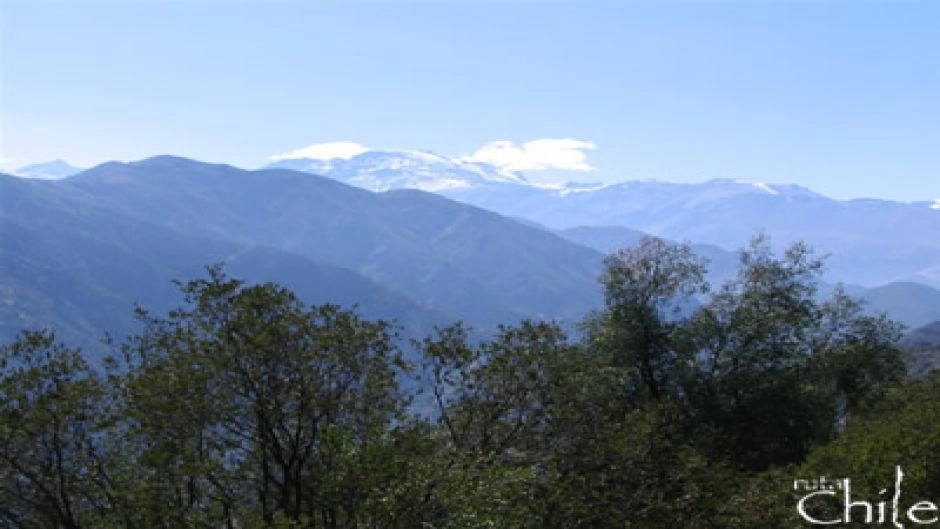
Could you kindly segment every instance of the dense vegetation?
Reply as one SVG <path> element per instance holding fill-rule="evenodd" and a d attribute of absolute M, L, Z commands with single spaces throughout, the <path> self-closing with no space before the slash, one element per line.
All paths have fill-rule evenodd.
<path fill-rule="evenodd" d="M 50 332 L 28 332 L 0 352 L 0 526 L 23 528 L 267 528 L 434 528 L 775 527 L 798 523 L 791 490 L 794 478 L 824 474 L 857 475 L 860 486 L 879 487 L 897 464 L 906 465 L 913 489 L 927 494 L 938 491 L 940 467 L 934 469 L 940 378 L 906 382 L 896 325 L 884 318 L 864 315 L 857 302 L 840 292 L 820 302 L 815 289 L 822 263 L 800 244 L 777 257 L 760 237 L 743 253 L 736 278 L 715 289 L 705 283 L 705 264 L 686 247 L 648 238 L 607 258 L 604 276 L 605 308 L 588 317 L 575 341 L 554 324 L 526 322 L 478 342 L 462 325 L 439 329 L 424 340 L 401 344 L 395 327 L 331 305 L 307 307 L 290 291 L 275 284 L 246 285 L 211 267 L 207 276 L 181 284 L 182 306 L 161 316 L 138 310 L 142 331 L 121 345 L 105 367 L 91 366 L 80 351 L 58 343 Z"/>

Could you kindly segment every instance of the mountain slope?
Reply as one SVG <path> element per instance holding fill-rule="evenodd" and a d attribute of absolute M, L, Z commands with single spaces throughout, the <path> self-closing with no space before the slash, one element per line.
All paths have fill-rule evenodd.
<path fill-rule="evenodd" d="M 906 347 L 927 348 L 940 350 L 940 320 L 937 320 L 921 327 L 911 330 L 904 336 L 900 342 L 902 346 Z"/>
<path fill-rule="evenodd" d="M 449 322 L 451 318 L 421 307 L 407 297 L 399 295 L 354 272 L 281 251 L 179 233 L 105 208 L 91 195 L 49 182 L 31 181 L 0 175 L 0 290 L 0 341 L 9 341 L 22 329 L 45 327 L 54 329 L 61 338 L 95 350 L 104 331 L 120 336 L 136 328 L 132 313 L 134 302 L 161 313 L 182 301 L 172 280 L 204 276 L 204 266 L 222 261 L 228 274 L 250 282 L 276 281 L 293 289 L 309 303 L 331 302 L 347 306 L 358 304 L 365 316 L 395 319 L 419 336 L 433 325 Z"/>
<path fill-rule="evenodd" d="M 922 284 L 907 282 L 897 282 L 869 289 L 860 294 L 861 299 L 865 300 L 869 306 L 887 313 L 910 328 L 917 328 L 940 319 L 940 290 Z"/>
<path fill-rule="evenodd" d="M 908 364 L 909 372 L 914 376 L 923 376 L 936 369 L 940 362 L 940 320 L 934 322 L 908 332 L 898 344 L 908 353 Z"/>
<path fill-rule="evenodd" d="M 223 165 L 214 165 L 165 156 L 128 164 L 110 163 L 88 170 L 60 184 L 89 194 L 122 213 L 186 233 L 272 247 L 356 270 L 435 310 L 478 323 L 493 324 L 527 317 L 575 320 L 602 302 L 597 278 L 603 257 L 597 252 L 504 217 L 428 193 L 406 190 L 375 194 L 331 180 L 289 170 L 246 171 Z"/>
<path fill-rule="evenodd" d="M 917 281 L 940 285 L 940 241 L 934 234 L 940 231 L 940 212 L 922 205 L 864 200 L 843 202 L 829 199 L 799 188 L 778 186 L 765 188 L 732 181 L 714 181 L 702 184 L 674 184 L 639 182 L 606 187 L 595 191 L 562 195 L 548 192 L 535 195 L 497 210 L 507 214 L 520 215 L 554 227 L 618 225 L 676 240 L 687 240 L 729 248 L 743 247 L 754 233 L 765 230 L 780 247 L 798 240 L 807 241 L 823 254 L 831 254 L 828 278 L 871 286 L 893 281 Z"/>

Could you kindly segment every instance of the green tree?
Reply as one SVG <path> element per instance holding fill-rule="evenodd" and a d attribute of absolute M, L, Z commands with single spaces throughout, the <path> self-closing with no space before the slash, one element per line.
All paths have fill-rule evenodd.
<path fill-rule="evenodd" d="M 674 392 L 678 385 L 681 371 L 690 359 L 674 344 L 673 333 L 694 306 L 693 296 L 707 292 L 708 286 L 705 280 L 705 262 L 694 255 L 688 245 L 675 245 L 658 238 L 644 237 L 636 248 L 625 248 L 605 259 L 606 269 L 601 279 L 605 294 L 605 308 L 588 319 L 585 325 L 588 345 L 593 352 L 610 356 L 614 365 L 628 367 L 635 375 L 631 388 L 635 398 L 642 400 L 659 400 L 665 393 Z"/>
<path fill-rule="evenodd" d="M 934 502 L 940 492 L 940 452 L 936 450 L 940 437 L 940 373 L 935 372 L 922 379 L 912 381 L 886 390 L 876 402 L 853 417 L 847 424 L 844 432 L 831 442 L 813 450 L 799 469 L 797 476 L 803 478 L 826 476 L 834 479 L 851 478 L 854 493 L 860 498 L 879 501 L 878 492 L 887 487 L 892 493 L 896 466 L 901 466 L 905 474 L 903 488 L 905 498 L 929 499 Z"/>
<path fill-rule="evenodd" d="M 583 339 L 573 344 L 556 324 L 528 322 L 499 328 L 491 338 L 475 340 L 458 324 L 412 345 L 420 361 L 417 382 L 403 386 L 413 368 L 403 360 L 392 326 L 331 305 L 307 307 L 290 291 L 273 284 L 247 286 L 212 267 L 207 277 L 180 284 L 184 305 L 160 317 L 138 309 L 143 330 L 122 344 L 121 357 L 100 374 L 47 333 L 30 333 L 0 351 L 0 525 L 22 528 L 303 528 L 644 527 L 736 528 L 794 524 L 788 477 L 811 454 L 801 471 L 856 474 L 873 487 L 881 475 L 865 471 L 888 459 L 904 463 L 917 490 L 933 491 L 940 481 L 932 472 L 931 399 L 940 385 L 933 378 L 897 388 L 905 370 L 895 343 L 900 328 L 882 316 L 872 316 L 841 290 L 823 302 L 816 291 L 822 264 L 805 245 L 795 245 L 778 257 L 761 236 L 742 255 L 738 277 L 712 292 L 706 284 L 704 263 L 687 247 L 650 238 L 609 258 L 603 279 L 607 304 L 585 322 Z"/>
<path fill-rule="evenodd" d="M 364 321 L 351 312 L 327 305 L 307 309 L 289 290 L 270 284 L 245 287 L 213 268 L 208 279 L 192 280 L 182 288 L 190 307 L 173 311 L 164 319 L 143 314 L 146 330 L 126 345 L 125 351 L 130 373 L 125 384 L 129 432 L 144 473 L 141 478 L 161 526 L 224 521 L 235 526 L 254 519 L 267 525 L 285 519 L 310 527 L 343 527 L 365 516 L 362 506 L 371 504 L 377 478 L 393 478 L 393 469 L 374 468 L 394 422 L 401 420 L 406 401 L 397 388 L 396 371 L 405 368 L 387 323 Z"/>
<path fill-rule="evenodd" d="M 495 336 L 476 345 L 469 344 L 467 330 L 459 325 L 442 329 L 419 344 L 424 359 L 423 374 L 436 422 L 435 433 L 438 443 L 434 458 L 438 463 L 435 493 L 441 515 L 432 521 L 435 527 L 541 527 L 541 511 L 533 496 L 537 487 L 544 483 L 543 473 L 552 441 L 549 425 L 553 404 L 553 385 L 558 379 L 559 361 L 572 351 L 563 332 L 554 324 L 524 322 L 516 327 L 501 326 Z"/>
<path fill-rule="evenodd" d="M 686 385 L 688 407 L 700 429 L 695 437 L 710 445 L 706 451 L 752 470 L 801 461 L 812 445 L 827 441 L 835 432 L 847 409 L 851 410 L 903 377 L 903 363 L 895 343 L 898 337 L 898 327 L 882 317 L 863 316 L 860 305 L 839 291 L 828 302 L 818 302 L 818 280 L 823 264 L 805 244 L 794 244 L 778 259 L 774 254 L 767 238 L 759 235 L 742 255 L 738 277 L 724 285 L 694 316 L 681 333 L 696 360 L 697 369 Z"/>
<path fill-rule="evenodd" d="M 78 529 L 84 527 L 97 527 L 96 521 L 111 512 L 113 488 L 108 474 L 102 467 L 104 458 L 95 439 L 107 429 L 106 392 L 102 381 L 83 359 L 81 352 L 56 343 L 53 334 L 46 332 L 27 332 L 13 344 L 0 348 L 0 524 L 5 527 Z"/>

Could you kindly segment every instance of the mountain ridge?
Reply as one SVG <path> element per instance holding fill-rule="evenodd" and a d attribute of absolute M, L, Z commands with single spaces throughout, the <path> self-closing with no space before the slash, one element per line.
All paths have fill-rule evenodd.
<path fill-rule="evenodd" d="M 367 317 L 396 319 L 415 336 L 454 319 L 426 308 L 353 271 L 274 249 L 188 235 L 104 208 L 94 197 L 75 190 L 0 174 L 0 239 L 0 336 L 11 341 L 21 329 L 46 327 L 54 329 L 60 337 L 94 351 L 103 350 L 100 340 L 106 332 L 119 338 L 138 326 L 132 314 L 135 303 L 160 313 L 177 305 L 181 299 L 171 281 L 205 276 L 205 266 L 222 263 L 228 275 L 250 282 L 277 282 L 295 290 L 301 298 L 310 303 L 332 302 L 346 306 L 357 304 Z"/>
<path fill-rule="evenodd" d="M 601 298 L 596 278 L 600 270 L 601 254 L 552 234 L 524 225 L 492 212 L 420 191 L 374 193 L 322 177 L 284 169 L 247 171 L 222 164 L 211 165 L 179 157 L 159 156 L 131 164 L 103 164 L 60 183 L 93 194 L 115 210 L 178 230 L 249 244 L 260 243 L 358 271 L 422 303 L 458 317 L 472 316 L 494 323 L 526 317 L 572 317 L 597 306 Z M 553 267 L 552 260 L 569 264 Z M 485 309 L 480 299 L 492 300 Z M 552 307 L 567 307 L 563 314 Z"/>
<path fill-rule="evenodd" d="M 119 319 L 116 303 L 126 310 L 132 303 L 119 288 L 102 283 L 101 271 L 115 265 L 113 274 L 129 290 L 150 282 L 197 276 L 205 265 L 224 260 L 231 271 L 250 280 L 276 280 L 286 276 L 298 290 L 312 291 L 301 270 L 330 279 L 316 287 L 347 303 L 364 297 L 372 315 L 404 314 L 403 320 L 425 330 L 433 322 L 463 319 L 485 328 L 526 318 L 575 321 L 603 302 L 598 281 L 603 254 L 635 242 L 646 233 L 618 226 L 584 226 L 557 230 L 524 217 L 512 219 L 471 204 L 462 204 L 441 195 L 407 188 L 375 193 L 328 178 L 286 169 L 245 170 L 229 165 L 162 155 L 133 162 L 107 162 L 64 180 L 52 181 L 1 177 L 0 228 L 7 250 L 4 276 L 19 277 L 28 297 L 54 315 L 57 304 L 65 309 L 82 297 L 100 300 L 106 314 Z M 893 282 L 873 288 L 852 290 L 876 309 L 885 309 L 912 327 L 940 315 L 940 293 L 925 286 Z M 693 240 L 693 249 L 712 261 L 713 283 L 730 277 L 737 265 L 737 253 Z M 43 285 L 63 287 L 73 301 L 52 297 Z M 166 265 L 181 255 L 189 255 L 188 269 Z M 162 269 L 128 276 L 126 268 L 146 270 L 157 262 Z M 27 321 L 9 310 L 5 320 L 21 325 Z M 330 287 L 355 284 L 348 297 Z M 62 229 L 80 244 L 49 234 Z M 101 325 L 78 318 L 80 328 L 97 328 Z M 77 269 L 67 256 L 83 256 Z M 742 184 L 729 180 L 715 186 L 737 186 Z M 73 277 L 74 289 L 65 288 L 67 277 Z M 759 188 L 749 192 L 778 197 Z M 163 243 L 141 247 L 150 238 Z M 377 303 L 390 310 L 374 312 Z"/>
<path fill-rule="evenodd" d="M 831 254 L 829 278 L 871 287 L 895 281 L 914 281 L 940 287 L 940 241 L 935 235 L 940 229 L 940 213 L 933 202 L 908 203 L 876 199 L 836 200 L 794 184 L 764 184 L 725 178 L 699 183 L 683 183 L 635 180 L 603 185 L 539 185 L 528 182 L 466 179 L 463 185 L 442 186 L 436 192 L 446 197 L 515 218 L 522 218 L 556 230 L 584 226 L 619 226 L 674 240 L 689 240 L 726 249 L 741 248 L 758 231 L 765 231 L 779 249 L 799 240 L 807 242 L 823 254 Z M 373 187 L 390 188 L 410 185 L 407 166 L 397 172 L 371 172 L 370 165 L 356 165 L 357 155 L 338 168 L 323 166 L 322 175 L 356 185 L 367 180 Z M 383 167 L 394 167 L 396 153 L 373 153 L 368 156 L 385 158 Z"/>

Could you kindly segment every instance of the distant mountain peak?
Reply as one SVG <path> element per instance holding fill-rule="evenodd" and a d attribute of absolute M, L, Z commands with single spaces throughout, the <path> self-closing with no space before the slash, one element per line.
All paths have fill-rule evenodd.
<path fill-rule="evenodd" d="M 930 205 L 930 207 L 931 209 L 940 210 L 940 199 L 937 199 L 934 203 Z"/>
<path fill-rule="evenodd" d="M 82 168 L 75 167 L 60 158 L 52 161 L 28 165 L 17 169 L 13 174 L 20 177 L 53 180 L 67 178 L 82 171 Z"/>
<path fill-rule="evenodd" d="M 489 164 L 450 157 L 427 151 L 393 150 L 368 150 L 346 158 L 291 158 L 277 161 L 266 167 L 297 170 L 326 176 L 376 192 L 405 188 L 434 192 L 477 188 L 490 183 L 509 183 L 521 185 L 531 185 L 521 174 L 501 169 Z"/>

